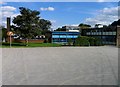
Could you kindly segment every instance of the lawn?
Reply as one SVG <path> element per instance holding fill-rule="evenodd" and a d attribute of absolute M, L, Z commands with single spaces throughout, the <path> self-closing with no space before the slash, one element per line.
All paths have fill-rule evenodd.
<path fill-rule="evenodd" d="M 61 45 L 62 44 L 49 43 L 28 43 L 28 46 L 27 46 L 23 43 L 12 43 L 12 47 L 60 47 Z M 0 47 L 5 48 L 9 48 L 10 46 L 10 44 L 8 43 L 2 43 L 2 47 L 1 45 Z"/>

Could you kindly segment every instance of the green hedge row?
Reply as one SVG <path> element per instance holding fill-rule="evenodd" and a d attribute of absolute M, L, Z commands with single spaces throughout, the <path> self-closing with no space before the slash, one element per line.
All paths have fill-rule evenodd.
<path fill-rule="evenodd" d="M 102 44 L 101 45 L 101 40 L 98 38 L 91 37 L 83 36 L 79 36 L 75 41 L 74 45 L 77 46 L 101 46 Z"/>

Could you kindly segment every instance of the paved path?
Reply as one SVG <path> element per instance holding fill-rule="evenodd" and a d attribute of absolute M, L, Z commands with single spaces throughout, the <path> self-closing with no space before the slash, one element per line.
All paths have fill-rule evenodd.
<path fill-rule="evenodd" d="M 118 70 L 118 48 L 114 47 L 104 46 L 102 47 L 55 47 L 43 48 L 45 47 L 37 48 L 3 48 L 3 74 L 2 73 L 3 81 L 3 85 L 115 85 L 117 84 Z"/>

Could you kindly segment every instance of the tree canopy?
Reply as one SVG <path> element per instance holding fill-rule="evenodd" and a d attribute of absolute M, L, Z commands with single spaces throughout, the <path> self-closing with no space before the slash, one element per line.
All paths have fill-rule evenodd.
<path fill-rule="evenodd" d="M 50 28 L 51 24 L 51 22 L 47 20 L 43 19 L 40 19 L 40 12 L 35 10 L 28 9 L 28 8 L 21 7 L 19 8 L 20 10 L 20 15 L 19 15 L 15 17 L 14 16 L 13 23 L 17 26 L 12 26 L 17 34 L 18 34 L 23 38 L 32 39 L 30 38 L 35 38 L 35 36 L 43 34 L 42 33 L 42 31 L 47 30 Z"/>
<path fill-rule="evenodd" d="M 82 24 L 77 25 L 82 29 L 90 28 L 91 26 L 91 25 L 80 23 Z"/>
<path fill-rule="evenodd" d="M 7 38 L 7 30 L 4 26 L 0 26 L 0 37 L 1 35 L 0 39 L 3 39 L 2 40 L 2 41 Z M 3 38 L 1 38 L 1 37 L 2 37 Z"/>
<path fill-rule="evenodd" d="M 115 26 L 119 25 L 120 27 L 120 18 L 118 21 L 114 21 L 111 25 L 111 26 Z"/>
<path fill-rule="evenodd" d="M 58 28 L 54 31 L 66 31 L 66 29 L 62 27 L 63 28 Z"/>

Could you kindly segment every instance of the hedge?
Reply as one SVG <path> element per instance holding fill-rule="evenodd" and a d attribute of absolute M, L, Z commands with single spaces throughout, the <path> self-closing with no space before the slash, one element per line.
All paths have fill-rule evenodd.
<path fill-rule="evenodd" d="M 89 37 L 83 36 L 79 36 L 75 41 L 75 46 L 89 46 L 90 44 L 88 38 Z"/>
<path fill-rule="evenodd" d="M 98 46 L 102 45 L 101 42 L 102 41 L 98 38 L 91 37 L 83 36 L 79 36 L 75 41 L 74 45 L 77 46 Z"/>

